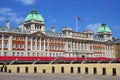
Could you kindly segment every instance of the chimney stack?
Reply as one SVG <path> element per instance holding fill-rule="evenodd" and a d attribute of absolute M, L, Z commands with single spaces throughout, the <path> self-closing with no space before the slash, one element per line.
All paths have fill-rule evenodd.
<path fill-rule="evenodd" d="M 7 19 L 6 24 L 7 29 L 11 28 L 10 27 L 10 21 L 8 20 Z"/>
<path fill-rule="evenodd" d="M 53 26 L 51 31 L 55 33 L 55 26 L 54 28 Z"/>
<path fill-rule="evenodd" d="M 23 23 L 21 23 L 20 22 L 19 27 L 22 31 L 24 31 L 24 27 Z"/>

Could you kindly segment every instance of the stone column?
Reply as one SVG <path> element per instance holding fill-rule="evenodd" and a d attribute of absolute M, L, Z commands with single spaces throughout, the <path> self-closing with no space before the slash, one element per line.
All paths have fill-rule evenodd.
<path fill-rule="evenodd" d="M 12 54 L 12 45 L 11 47 L 12 43 L 12 35 L 10 35 L 8 39 L 8 53 L 11 57 L 12 56 L 11 52 Z"/>
<path fill-rule="evenodd" d="M 89 51 L 88 50 L 88 43 L 86 41 L 85 46 L 85 50 Z"/>
<path fill-rule="evenodd" d="M 40 37 L 39 44 L 39 49 L 41 52 L 41 39 Z"/>
<path fill-rule="evenodd" d="M 47 40 L 47 51 L 49 51 L 49 37 Z"/>
<path fill-rule="evenodd" d="M 85 48 L 85 43 L 84 42 L 82 43 L 83 47 L 82 45 L 83 49 L 82 50 L 86 49 Z"/>
<path fill-rule="evenodd" d="M 25 52 L 27 56 L 27 52 L 28 44 L 28 37 L 26 35 L 25 40 Z M 25 55 L 24 54 L 24 56 L 25 56 Z"/>
<path fill-rule="evenodd" d="M 73 50 L 75 50 L 75 42 L 73 42 Z"/>
<path fill-rule="evenodd" d="M 103 50 L 104 46 L 102 43 L 102 53 L 104 53 L 104 48 Z"/>
<path fill-rule="evenodd" d="M 112 57 L 115 58 L 114 53 L 114 45 L 110 46 L 112 47 L 111 51 L 112 49 Z"/>
<path fill-rule="evenodd" d="M 28 37 L 26 35 L 25 40 L 25 51 L 27 51 L 27 47 L 28 47 L 27 43 L 28 41 Z"/>
<path fill-rule="evenodd" d="M 2 57 L 4 54 L 4 34 L 2 34 Z"/>
<path fill-rule="evenodd" d="M 12 35 L 10 35 L 8 39 L 8 50 L 11 51 L 12 49 L 11 44 L 12 46 Z"/>
<path fill-rule="evenodd" d="M 92 53 L 93 51 L 93 43 L 91 43 L 92 49 Z"/>
<path fill-rule="evenodd" d="M 108 46 L 104 45 L 105 47 L 105 52 L 104 56 L 106 57 L 106 53 L 107 51 L 106 47 Z"/>
<path fill-rule="evenodd" d="M 108 53 L 109 48 L 107 44 L 106 54 L 108 54 Z"/>
<path fill-rule="evenodd" d="M 32 38 L 33 38 L 31 35 L 31 41 L 30 39 L 31 43 L 31 51 L 33 50 L 32 47 L 32 43 L 33 45 L 32 40 L 33 42 Z"/>
<path fill-rule="evenodd" d="M 80 41 L 78 44 L 79 48 L 78 51 L 80 51 Z"/>
<path fill-rule="evenodd" d="M 37 51 L 37 37 L 35 37 L 35 51 Z"/>
<path fill-rule="evenodd" d="M 44 46 L 43 50 L 45 51 L 45 45 L 46 47 L 45 42 L 45 37 L 44 39 Z"/>
<path fill-rule="evenodd" d="M 68 51 L 68 41 L 66 41 L 65 44 L 65 50 Z"/>
<path fill-rule="evenodd" d="M 88 42 L 87 48 L 88 46 L 88 51 L 90 54 L 90 42 Z"/>
<path fill-rule="evenodd" d="M 71 40 L 71 53 L 73 50 L 72 46 L 73 48 L 72 42 Z"/>
<path fill-rule="evenodd" d="M 81 42 L 80 41 L 80 51 L 82 48 Z"/>
<path fill-rule="evenodd" d="M 85 46 L 84 53 L 87 53 L 88 51 L 88 45 L 86 41 L 84 44 Z M 88 54 L 85 55 L 88 56 Z"/>
<path fill-rule="evenodd" d="M 77 45 L 77 52 L 78 50 L 78 42 L 76 43 Z"/>

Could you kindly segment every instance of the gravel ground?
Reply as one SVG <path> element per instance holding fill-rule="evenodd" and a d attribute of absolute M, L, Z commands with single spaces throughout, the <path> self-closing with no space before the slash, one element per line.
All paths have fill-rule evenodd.
<path fill-rule="evenodd" d="M 27 74 L 23 73 L 25 74 L 19 73 L 0 73 L 0 80 L 120 80 L 120 76 L 109 76 L 95 75 L 89 75 L 75 74 L 47 74 L 33 73 L 34 74 L 30 73 L 25 73 Z"/>

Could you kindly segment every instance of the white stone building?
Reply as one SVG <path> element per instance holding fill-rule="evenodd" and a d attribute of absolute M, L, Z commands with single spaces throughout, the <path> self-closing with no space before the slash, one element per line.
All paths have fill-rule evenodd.
<path fill-rule="evenodd" d="M 114 47 L 112 39 L 112 33 L 110 29 L 106 24 L 102 24 L 97 31 L 97 33 L 98 34 L 94 35 L 93 31 L 88 30 L 83 32 L 76 32 L 71 29 L 73 28 L 68 27 L 64 27 L 61 31 L 60 33 L 56 32 L 55 27 L 52 27 L 51 31 L 46 31 L 45 28 L 45 24 L 44 19 L 36 10 L 32 10 L 30 14 L 27 15 L 25 19 L 23 24 L 19 25 L 19 27 L 17 28 L 12 28 L 10 25 L 9 21 L 8 20 L 5 27 L 0 27 L 0 56 L 43 56 L 62 57 L 105 57 L 114 58 Z"/>

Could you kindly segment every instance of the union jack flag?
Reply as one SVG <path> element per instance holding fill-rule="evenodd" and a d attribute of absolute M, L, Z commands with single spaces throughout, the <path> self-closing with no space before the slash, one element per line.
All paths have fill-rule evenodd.
<path fill-rule="evenodd" d="M 76 19 L 80 21 L 81 23 L 82 21 L 79 16 L 76 16 Z"/>

